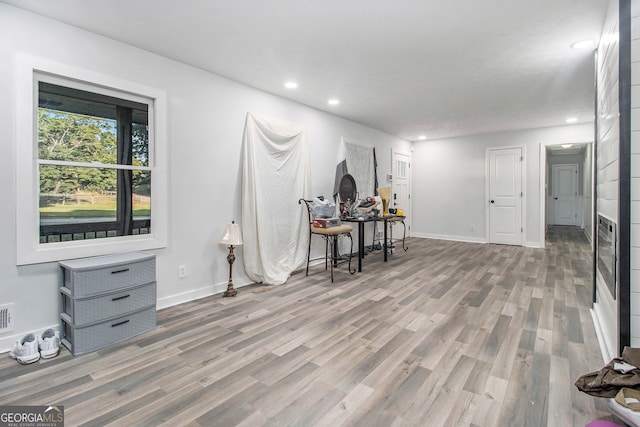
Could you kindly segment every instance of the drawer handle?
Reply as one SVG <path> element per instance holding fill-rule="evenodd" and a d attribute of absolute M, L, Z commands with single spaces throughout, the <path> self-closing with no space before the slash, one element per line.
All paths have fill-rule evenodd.
<path fill-rule="evenodd" d="M 125 299 L 130 297 L 130 294 L 128 294 L 126 295 L 112 298 L 112 301 L 116 301 Z"/>
<path fill-rule="evenodd" d="M 111 274 L 114 274 L 121 273 L 129 271 L 129 268 L 127 268 L 125 269 L 112 271 Z"/>
<path fill-rule="evenodd" d="M 126 320 L 125 320 L 121 322 L 116 323 L 111 325 L 111 327 L 115 327 L 123 325 L 129 322 L 130 320 L 128 319 Z"/>

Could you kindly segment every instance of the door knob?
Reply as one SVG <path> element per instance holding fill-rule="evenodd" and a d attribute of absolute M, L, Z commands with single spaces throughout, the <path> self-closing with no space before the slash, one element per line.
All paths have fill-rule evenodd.
<path fill-rule="evenodd" d="M 558 200 L 558 197 L 554 197 L 554 200 Z"/>
<path fill-rule="evenodd" d="M 492 204 L 496 202 L 494 200 L 490 200 L 490 204 L 491 202 Z"/>

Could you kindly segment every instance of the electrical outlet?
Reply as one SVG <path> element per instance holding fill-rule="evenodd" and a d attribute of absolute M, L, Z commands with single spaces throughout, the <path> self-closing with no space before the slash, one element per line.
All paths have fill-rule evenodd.
<path fill-rule="evenodd" d="M 187 276 L 187 266 L 185 265 L 182 265 L 178 266 L 178 274 L 179 278 L 183 278 Z"/>
<path fill-rule="evenodd" d="M 469 225 L 469 231 L 474 232 L 475 232 L 475 225 Z"/>

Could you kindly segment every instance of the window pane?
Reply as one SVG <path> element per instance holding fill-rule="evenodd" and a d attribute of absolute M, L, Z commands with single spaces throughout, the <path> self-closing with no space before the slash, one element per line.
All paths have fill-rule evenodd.
<path fill-rule="evenodd" d="M 39 165 L 40 185 L 40 243 L 44 243 L 112 237 L 137 234 L 148 234 L 150 230 L 150 220 L 151 208 L 150 191 L 151 173 L 147 171 L 119 171 L 115 169 L 50 165 Z M 124 173 L 132 175 L 132 193 L 130 202 L 132 221 L 125 221 L 126 206 L 118 206 L 117 176 Z"/>
<path fill-rule="evenodd" d="M 117 170 L 113 169 L 46 165 L 40 165 L 40 213 L 41 223 L 45 220 L 50 223 L 69 222 L 82 222 L 88 219 L 93 220 L 116 220 L 116 176 Z"/>
<path fill-rule="evenodd" d="M 144 123 L 140 123 L 132 122 L 132 143 L 133 165 L 140 166 L 149 166 L 149 140 L 148 125 Z M 135 110 L 134 112 L 134 120 L 135 118 Z"/>
<path fill-rule="evenodd" d="M 38 100 L 38 153 L 39 159 L 79 162 L 101 162 L 107 164 L 131 164 L 139 166 L 149 166 L 148 160 L 149 154 L 148 123 L 149 106 L 146 104 L 57 85 L 40 81 L 39 85 Z M 120 139 L 120 153 L 118 149 L 118 139 Z"/>
<path fill-rule="evenodd" d="M 38 159 L 78 162 L 99 162 L 107 164 L 117 164 L 117 149 L 116 120 L 102 118 L 50 109 L 38 108 Z"/>
<path fill-rule="evenodd" d="M 151 209 L 151 171 L 133 171 L 133 175 L 132 179 L 133 183 L 132 200 L 134 219 L 150 219 Z"/>

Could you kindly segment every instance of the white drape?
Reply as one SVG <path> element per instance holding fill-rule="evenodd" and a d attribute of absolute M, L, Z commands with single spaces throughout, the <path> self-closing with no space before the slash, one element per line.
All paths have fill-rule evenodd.
<path fill-rule="evenodd" d="M 358 194 L 358 198 L 362 199 L 369 197 L 374 196 L 375 168 L 374 164 L 373 147 L 348 142 L 343 138 L 343 147 L 348 173 L 352 175 L 356 183 Z M 364 239 L 367 244 L 372 243 L 375 230 L 377 226 L 374 222 L 372 226 L 365 226 Z M 345 248 L 343 243 L 341 249 Z"/>
<path fill-rule="evenodd" d="M 245 272 L 253 281 L 275 285 L 285 283 L 291 273 L 306 262 L 308 239 L 308 217 L 302 206 L 297 203 L 301 197 L 308 197 L 310 190 L 310 174 L 308 148 L 302 126 L 278 120 L 247 114 L 243 142 L 242 222 L 244 244 L 243 248 Z"/>
<path fill-rule="evenodd" d="M 353 176 L 356 183 L 359 198 L 364 198 L 374 196 L 374 191 L 375 171 L 373 155 L 373 147 L 354 144 L 343 140 L 344 144 L 344 149 L 348 172 Z"/>

